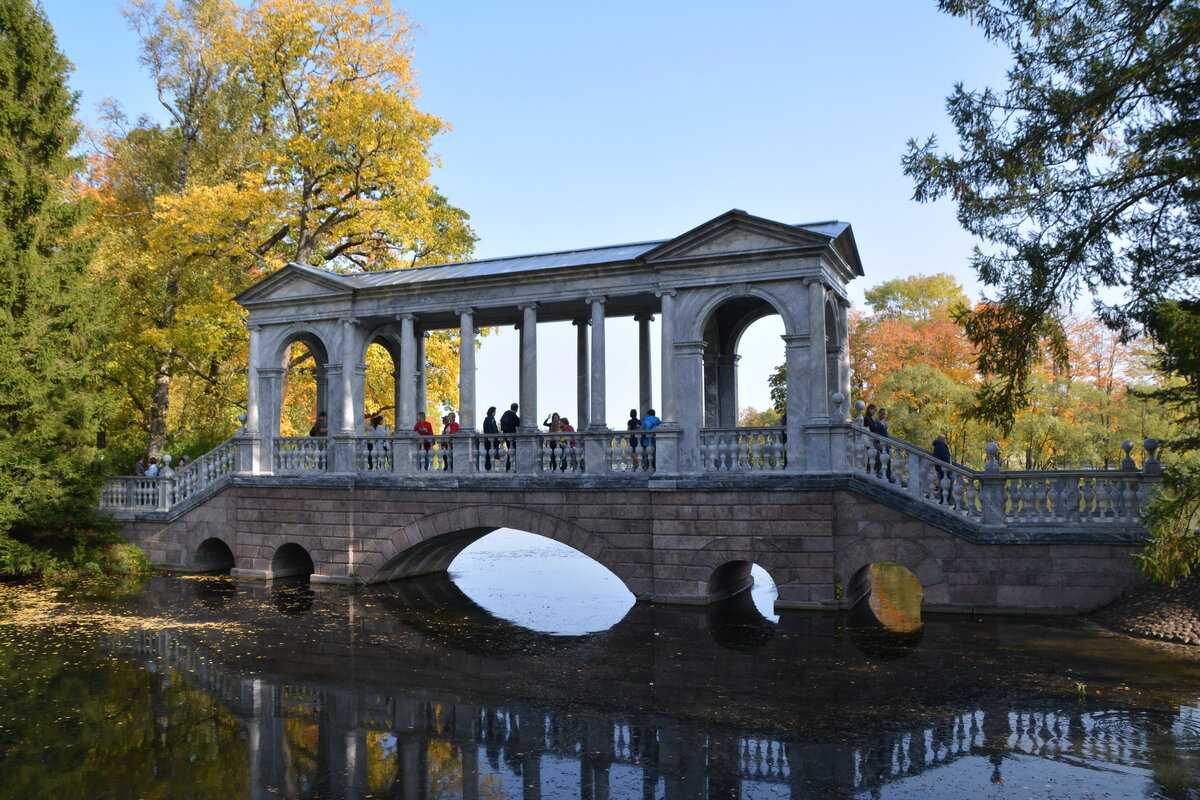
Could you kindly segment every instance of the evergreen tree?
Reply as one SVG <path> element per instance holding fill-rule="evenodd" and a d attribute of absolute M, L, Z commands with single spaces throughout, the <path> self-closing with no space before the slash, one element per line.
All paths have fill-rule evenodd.
<path fill-rule="evenodd" d="M 98 478 L 96 441 L 102 409 L 94 375 L 104 315 L 99 296 L 88 286 L 89 244 L 71 235 L 87 210 L 82 199 L 68 199 L 80 164 L 69 152 L 78 135 L 73 115 L 76 100 L 64 84 L 71 65 L 57 49 L 53 33 L 43 13 L 29 0 L 0 0 L 0 537 L 46 542 L 46 536 L 73 543 L 76 531 L 89 519 Z M 0 541 L 0 551 L 13 551 L 12 541 Z"/>
<path fill-rule="evenodd" d="M 986 243 L 975 255 L 975 270 L 997 295 L 966 318 L 967 334 L 978 347 L 978 370 L 989 378 L 978 395 L 980 413 L 1011 429 L 1018 411 L 1028 404 L 1041 348 L 1049 341 L 1063 363 L 1068 355 L 1060 318 L 1079 294 L 1119 290 L 1122 300 L 1095 303 L 1104 320 L 1128 338 L 1145 329 L 1162 345 L 1160 367 L 1175 379 L 1153 395 L 1177 409 L 1185 434 L 1176 437 L 1176 451 L 1200 447 L 1195 431 L 1200 423 L 1200 314 L 1200 58 L 1200 0 L 938 0 L 943 11 L 972 20 L 991 39 L 1012 49 L 1013 61 L 1004 90 L 968 91 L 958 85 L 947 106 L 958 134 L 960 154 L 941 153 L 936 141 L 911 142 L 903 163 L 920 202 L 950 195 L 957 203 L 959 223 Z M 1148 516 L 1154 537 L 1143 561 L 1148 575 L 1171 582 L 1187 575 L 1200 563 L 1200 542 L 1193 531 L 1200 520 L 1200 467 L 1184 458 L 1166 481 L 1167 490 Z"/>

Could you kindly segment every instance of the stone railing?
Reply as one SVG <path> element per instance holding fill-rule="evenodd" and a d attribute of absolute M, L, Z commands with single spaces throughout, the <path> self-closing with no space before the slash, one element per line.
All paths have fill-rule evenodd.
<path fill-rule="evenodd" d="M 273 439 L 273 457 L 272 461 L 275 473 L 306 472 L 324 472 L 329 468 L 328 460 L 329 440 L 325 437 L 282 437 Z"/>
<path fill-rule="evenodd" d="M 174 486 L 174 502 L 180 502 L 196 494 L 207 490 L 219 481 L 237 472 L 238 466 L 238 447 L 236 438 L 231 438 L 186 466 L 174 472 L 172 477 Z"/>
<path fill-rule="evenodd" d="M 781 427 L 755 427 L 751 428 L 704 428 L 700 432 L 701 464 L 705 472 L 776 471 L 786 468 L 786 430 Z"/>
<path fill-rule="evenodd" d="M 411 434 L 387 437 L 364 437 L 354 441 L 354 471 L 361 473 L 382 472 L 435 478 L 440 475 L 579 475 L 604 473 L 654 473 L 656 465 L 656 434 L 583 433 L 579 432 L 553 433 L 489 434 L 468 433 L 442 436 L 415 436 Z"/>
<path fill-rule="evenodd" d="M 165 511 L 195 495 L 207 492 L 230 476 L 236 473 L 238 468 L 238 450 L 236 437 L 227 440 L 203 456 L 178 470 L 167 469 L 159 476 L 110 476 L 101 491 L 99 505 L 100 509 L 125 509 L 155 511 Z"/>
<path fill-rule="evenodd" d="M 1147 462 L 1143 472 L 1136 469 L 1129 454 L 1133 444 L 1126 441 L 1124 467 L 1118 470 L 1001 471 L 995 461 L 996 447 L 989 444 L 989 468 L 979 471 L 936 459 L 931 453 L 901 440 L 879 436 L 857 427 L 849 441 L 849 459 L 855 472 L 887 483 L 924 502 L 937 504 L 985 525 L 1012 524 L 1137 525 L 1146 503 L 1160 480 L 1160 469 L 1153 456 L 1158 443 L 1146 440 Z"/>

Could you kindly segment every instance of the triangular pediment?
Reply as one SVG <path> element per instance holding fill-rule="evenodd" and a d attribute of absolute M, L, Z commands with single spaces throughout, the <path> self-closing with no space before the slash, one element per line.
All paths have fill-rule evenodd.
<path fill-rule="evenodd" d="M 261 280 L 235 297 L 235 301 L 242 305 L 253 304 L 283 300 L 326 297 L 349 293 L 355 288 L 352 277 L 335 275 L 308 265 L 291 263 Z"/>
<path fill-rule="evenodd" d="M 757 217 L 735 209 L 657 247 L 643 256 L 646 261 L 669 260 L 749 253 L 793 248 L 808 245 L 826 246 L 830 241 L 830 237 L 801 228 Z"/>

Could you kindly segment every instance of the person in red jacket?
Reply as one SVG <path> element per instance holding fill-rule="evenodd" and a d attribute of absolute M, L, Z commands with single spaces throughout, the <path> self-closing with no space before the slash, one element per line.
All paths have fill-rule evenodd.
<path fill-rule="evenodd" d="M 429 469 L 431 442 L 418 442 L 418 468 L 424 470 Z M 417 422 L 412 429 L 420 436 L 433 436 L 433 429 L 431 424 L 427 421 L 425 413 L 419 412 L 417 415 Z"/>
<path fill-rule="evenodd" d="M 443 419 L 443 428 L 441 432 L 443 436 L 450 436 L 458 433 L 460 429 L 460 425 L 456 420 L 456 416 L 454 412 L 449 412 Z M 440 445 L 443 452 L 443 470 L 450 471 L 453 469 L 453 441 L 443 439 Z"/>

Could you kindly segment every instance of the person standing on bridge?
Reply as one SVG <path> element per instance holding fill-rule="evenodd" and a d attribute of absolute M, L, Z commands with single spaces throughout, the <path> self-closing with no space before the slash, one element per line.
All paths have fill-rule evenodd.
<path fill-rule="evenodd" d="M 431 443 L 428 440 L 423 442 L 419 441 L 417 445 L 418 469 L 425 470 L 429 469 Z M 425 412 L 418 412 L 417 417 L 417 421 L 413 428 L 419 437 L 433 437 L 433 429 L 431 424 L 427 421 Z"/>
<path fill-rule="evenodd" d="M 638 449 L 640 442 L 640 437 L 631 435 L 628 439 L 631 450 L 632 470 L 638 470 Z M 639 418 L 637 409 L 631 409 L 627 427 L 627 431 L 638 431 L 642 430 L 643 424 L 641 419 Z"/>
<path fill-rule="evenodd" d="M 485 470 L 490 471 L 492 468 L 492 451 L 495 450 L 497 458 L 499 455 L 499 440 L 495 438 L 486 438 L 491 434 L 499 434 L 499 429 L 495 415 L 497 410 L 495 406 L 488 408 L 483 424 L 483 432 L 485 436 L 483 441 L 485 452 Z"/>
<path fill-rule="evenodd" d="M 448 471 L 453 471 L 453 451 L 454 445 L 451 439 L 445 438 L 441 440 L 440 447 L 443 452 L 443 470 Z M 454 412 L 449 412 L 443 419 L 443 428 L 441 433 L 443 437 L 449 437 L 458 433 L 460 429 L 460 425 L 456 420 L 456 416 Z"/>
<path fill-rule="evenodd" d="M 887 420 L 888 412 L 886 408 L 880 408 L 878 412 L 878 418 L 876 421 L 876 434 L 883 439 L 890 438 L 889 428 Z M 883 456 L 887 455 L 886 478 L 889 482 L 893 482 L 893 476 L 890 458 L 891 450 L 890 445 L 881 442 L 879 443 L 880 455 L 880 460 L 883 460 Z M 877 475 L 879 471 L 879 467 L 877 465 Z"/>
<path fill-rule="evenodd" d="M 948 439 L 946 433 L 940 433 L 932 444 L 932 453 L 934 458 L 947 464 L 952 463 L 952 455 L 948 445 Z M 937 482 L 937 498 L 939 503 L 944 503 L 945 498 L 943 489 L 944 469 L 939 465 L 935 464 L 934 466 Z"/>
<path fill-rule="evenodd" d="M 642 436 L 644 469 L 649 469 L 654 466 L 651 462 L 651 457 L 652 453 L 656 452 L 655 443 L 655 436 Z M 655 409 L 649 408 L 646 415 L 642 420 L 642 426 L 644 431 L 652 431 L 661 425 L 661 419 L 656 415 Z"/>
<path fill-rule="evenodd" d="M 521 420 L 517 413 L 519 408 L 518 403 L 513 402 L 510 407 L 502 416 L 500 420 L 499 426 L 502 433 L 511 434 L 516 434 L 521 424 Z M 506 471 L 512 470 L 512 462 L 515 445 L 515 439 L 511 438 L 505 439 L 506 455 Z"/>
<path fill-rule="evenodd" d="M 380 440 L 376 462 L 381 468 L 386 468 L 389 454 L 388 441 L 390 433 L 383 423 L 383 417 L 378 415 L 371 418 L 367 433 L 374 439 Z M 368 441 L 368 469 L 372 468 L 371 461 L 372 443 Z"/>
<path fill-rule="evenodd" d="M 323 437 L 328 435 L 328 425 L 326 412 L 318 412 L 314 426 L 310 430 L 309 437 Z"/>

